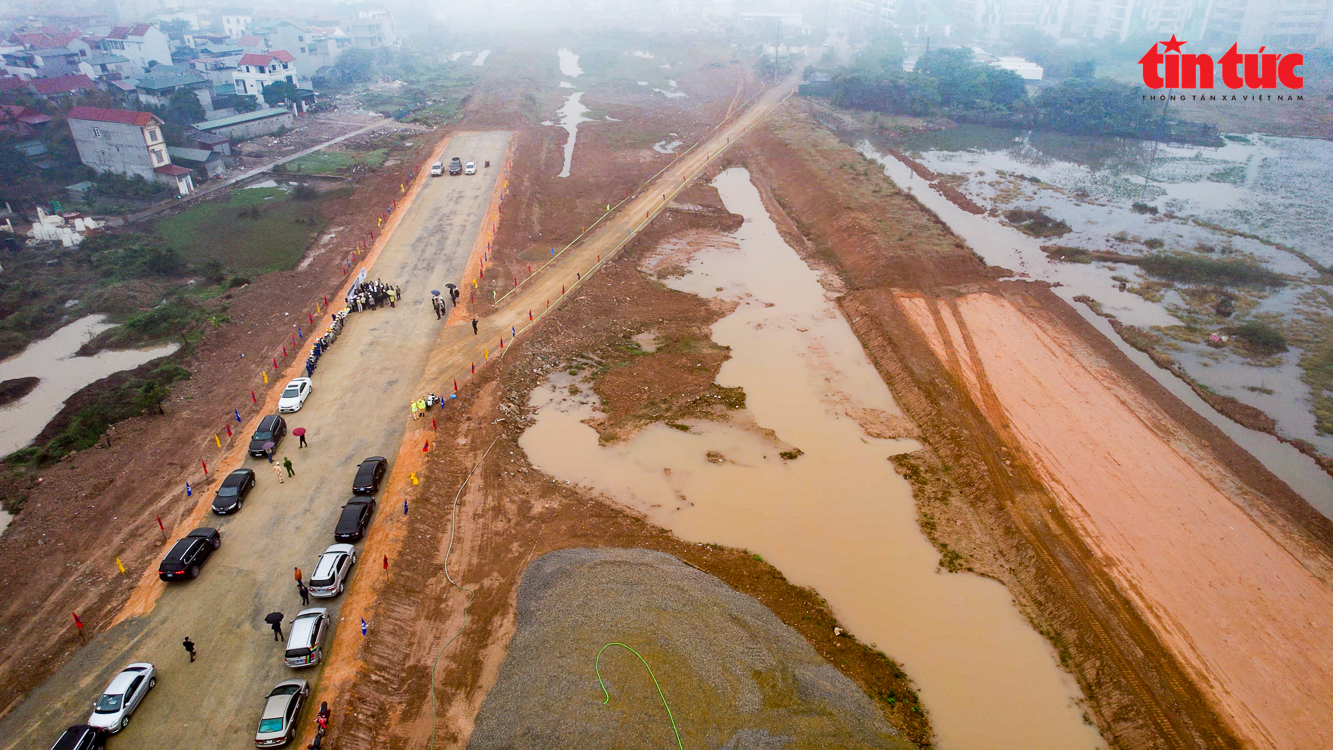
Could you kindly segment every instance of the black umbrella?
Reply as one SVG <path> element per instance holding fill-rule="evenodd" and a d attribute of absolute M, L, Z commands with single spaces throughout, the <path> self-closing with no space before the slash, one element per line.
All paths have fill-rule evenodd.
<path fill-rule="evenodd" d="M 284 616 L 281 612 L 272 612 L 265 616 L 265 622 L 269 624 L 278 624 L 283 620 Z"/>
<path fill-rule="evenodd" d="M 445 284 L 446 288 L 453 289 L 457 288 L 456 284 L 451 283 L 447 283 Z"/>

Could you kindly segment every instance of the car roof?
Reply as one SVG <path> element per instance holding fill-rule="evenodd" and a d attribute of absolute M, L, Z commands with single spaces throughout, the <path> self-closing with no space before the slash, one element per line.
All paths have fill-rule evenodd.
<path fill-rule="evenodd" d="M 243 468 L 232 471 L 228 474 L 222 483 L 225 485 L 236 483 L 253 474 L 252 470 L 247 468 Z"/>
<path fill-rule="evenodd" d="M 293 679 L 284 680 L 276 684 L 270 694 L 271 695 L 280 689 L 291 686 L 295 686 L 299 689 L 304 689 L 307 685 L 306 681 L 302 679 Z"/>
<path fill-rule="evenodd" d="M 337 543 L 329 546 L 326 550 L 325 554 L 339 552 L 350 554 L 354 552 L 355 548 L 353 545 L 345 543 Z"/>
<path fill-rule="evenodd" d="M 348 500 L 344 507 L 344 508 L 355 505 L 368 505 L 374 502 L 373 498 L 365 496 L 354 496 Z"/>
<path fill-rule="evenodd" d="M 132 671 L 123 671 L 117 675 L 112 680 L 104 691 L 107 694 L 123 694 L 129 687 L 131 682 L 143 673 L 139 670 Z"/>
<path fill-rule="evenodd" d="M 312 639 L 313 631 L 319 615 L 327 615 L 327 609 L 319 608 L 301 611 L 292 622 L 288 643 L 302 644 L 309 644 Z"/>
<path fill-rule="evenodd" d="M 281 417 L 278 415 L 267 415 L 261 421 L 259 427 L 261 429 L 267 428 L 271 429 Z"/>
<path fill-rule="evenodd" d="M 312 383 L 312 379 L 301 377 L 292 379 L 287 385 L 298 384 L 305 384 Z"/>
<path fill-rule="evenodd" d="M 217 533 L 216 529 L 209 527 L 201 527 L 193 530 L 188 534 L 186 538 L 208 538 Z"/>
<path fill-rule="evenodd" d="M 311 576 L 312 579 L 324 579 L 332 577 L 335 568 L 339 560 L 340 556 L 345 556 L 347 553 L 341 550 L 335 551 L 327 551 L 321 555 Z"/>
<path fill-rule="evenodd" d="M 388 460 L 381 456 L 372 456 L 364 459 L 361 463 L 364 465 L 370 462 L 384 462 Z"/>
<path fill-rule="evenodd" d="M 286 710 L 295 693 L 286 693 L 288 694 L 270 695 L 267 699 L 265 706 L 261 715 L 261 720 L 266 719 L 285 718 Z"/>

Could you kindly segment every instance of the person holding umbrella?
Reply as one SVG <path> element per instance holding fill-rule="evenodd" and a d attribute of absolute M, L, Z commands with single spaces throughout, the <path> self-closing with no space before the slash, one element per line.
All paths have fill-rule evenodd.
<path fill-rule="evenodd" d="M 273 612 L 266 615 L 265 622 L 269 623 L 274 633 L 274 640 L 281 643 L 283 636 L 281 628 L 281 622 L 284 616 L 281 612 Z"/>
<path fill-rule="evenodd" d="M 306 429 L 302 427 L 299 427 L 292 430 L 292 434 L 298 437 L 299 439 L 298 449 L 301 448 L 307 447 L 306 434 Z"/>
<path fill-rule="evenodd" d="M 276 446 L 276 442 L 270 441 L 264 443 L 263 447 L 267 459 L 270 464 L 274 464 L 274 450 Z"/>

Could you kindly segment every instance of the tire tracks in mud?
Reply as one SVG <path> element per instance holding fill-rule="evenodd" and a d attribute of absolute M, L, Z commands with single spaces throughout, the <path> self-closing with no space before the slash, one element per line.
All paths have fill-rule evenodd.
<path fill-rule="evenodd" d="M 849 293 L 839 301 L 875 365 L 892 388 L 902 407 L 923 430 L 923 439 L 951 463 L 981 470 L 969 487 L 962 487 L 970 505 L 984 516 L 1000 541 L 1002 559 L 1014 580 L 1005 581 L 1025 610 L 1043 613 L 1033 624 L 1050 640 L 1089 698 L 1088 709 L 1112 746 L 1163 748 L 1241 748 L 1241 744 L 1196 684 L 1114 582 L 1063 515 L 1028 461 L 1019 458 L 1016 440 L 1005 440 L 1002 407 L 986 380 L 977 350 L 952 298 L 926 293 L 927 305 L 947 351 L 948 362 L 940 362 L 924 341 L 912 337 L 914 327 L 886 288 Z M 964 367 L 976 380 L 984 400 L 979 404 L 970 398 Z M 945 324 L 946 311 L 957 325 L 953 330 Z"/>

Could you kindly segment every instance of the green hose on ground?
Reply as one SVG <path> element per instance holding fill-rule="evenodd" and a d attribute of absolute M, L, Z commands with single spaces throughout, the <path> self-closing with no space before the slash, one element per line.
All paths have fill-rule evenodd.
<path fill-rule="evenodd" d="M 606 689 L 600 673 L 599 664 L 602 653 L 611 646 L 620 646 L 630 651 L 643 663 L 653 681 L 666 710 L 678 745 L 679 750 L 683 750 L 683 746 L 676 723 L 662 690 L 650 666 L 642 656 L 633 648 L 625 644 L 617 642 L 612 642 L 604 645 L 599 651 L 595 660 L 595 670 L 600 686 L 603 690 L 604 696 L 603 706 L 609 702 L 609 693 Z"/>

